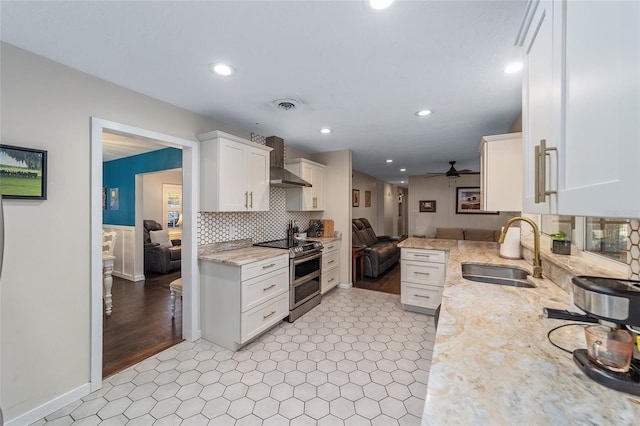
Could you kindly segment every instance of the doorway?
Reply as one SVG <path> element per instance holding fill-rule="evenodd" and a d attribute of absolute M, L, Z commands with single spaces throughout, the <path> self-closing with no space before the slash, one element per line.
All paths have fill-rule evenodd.
<path fill-rule="evenodd" d="M 182 257 L 181 264 L 183 289 L 182 318 L 182 338 L 192 341 L 199 338 L 199 287 L 197 269 L 197 248 L 196 223 L 198 180 L 198 146 L 197 142 L 179 138 L 98 118 L 92 117 L 91 126 L 91 273 L 91 392 L 102 387 L 103 335 L 103 279 L 102 256 L 102 205 L 103 201 L 102 182 L 103 164 L 102 166 L 103 132 L 118 134 L 143 141 L 149 141 L 167 147 L 182 149 L 183 205 L 182 240 Z M 142 241 L 143 235 L 142 226 L 137 226 L 137 222 L 142 220 L 136 213 L 135 241 Z M 135 262 L 143 262 L 140 258 Z"/>
<path fill-rule="evenodd" d="M 111 203 L 104 203 L 103 230 L 115 233 L 114 263 L 111 295 L 113 308 L 110 314 L 103 314 L 103 379 L 182 341 L 182 313 L 180 297 L 170 298 L 170 285 L 181 278 L 182 200 L 182 151 L 172 148 L 166 149 L 154 142 L 143 142 L 119 135 L 104 133 L 103 138 L 103 185 L 111 192 L 110 188 L 119 186 L 119 202 L 123 209 L 110 211 Z M 144 226 L 144 241 L 135 241 L 135 226 Z M 164 236 L 167 240 L 161 244 L 150 241 L 151 237 Z M 143 270 L 135 270 L 136 259 L 143 259 Z M 162 230 L 148 232 L 147 227 L 152 223 Z M 172 306 L 176 311 L 174 316 Z"/>

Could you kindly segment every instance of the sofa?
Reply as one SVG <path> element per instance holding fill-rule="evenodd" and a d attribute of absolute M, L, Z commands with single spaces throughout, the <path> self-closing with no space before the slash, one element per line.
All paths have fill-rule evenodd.
<path fill-rule="evenodd" d="M 392 238 L 388 236 L 377 236 L 371 226 L 370 222 L 365 218 L 352 219 L 352 245 L 355 247 L 365 247 L 364 254 L 364 269 L 363 274 L 367 277 L 375 278 L 397 263 L 400 258 L 400 248 L 397 246 L 400 240 L 396 238 Z"/>
<path fill-rule="evenodd" d="M 165 274 L 171 272 L 177 271 L 181 269 L 181 241 L 177 239 L 169 240 L 168 232 L 162 228 L 160 224 L 154 220 L 143 220 L 144 234 L 144 270 L 145 274 Z"/>
<path fill-rule="evenodd" d="M 463 240 L 476 241 L 497 242 L 500 236 L 501 230 L 468 228 L 437 228 L 435 238 L 440 239 L 446 239 Z"/>

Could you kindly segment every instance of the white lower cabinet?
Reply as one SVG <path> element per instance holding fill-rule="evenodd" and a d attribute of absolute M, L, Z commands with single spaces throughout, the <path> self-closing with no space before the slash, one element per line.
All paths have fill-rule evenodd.
<path fill-rule="evenodd" d="M 201 287 L 202 334 L 205 339 L 231 350 L 235 351 L 282 320 L 289 315 L 289 259 L 288 254 L 278 256 L 240 266 L 206 261 L 200 261 Z"/>
<path fill-rule="evenodd" d="M 405 310 L 432 314 L 441 302 L 446 276 L 447 252 L 440 250 L 401 248 L 401 302 Z"/>
<path fill-rule="evenodd" d="M 334 241 L 330 243 L 326 243 L 323 249 L 322 265 L 321 270 L 321 293 L 323 294 L 335 287 L 339 284 L 339 255 L 340 241 Z"/>

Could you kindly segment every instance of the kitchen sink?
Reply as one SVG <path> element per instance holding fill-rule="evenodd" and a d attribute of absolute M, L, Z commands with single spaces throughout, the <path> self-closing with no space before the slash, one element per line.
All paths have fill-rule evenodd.
<path fill-rule="evenodd" d="M 527 288 L 535 288 L 535 285 L 527 281 L 527 276 L 531 274 L 526 270 L 518 267 L 504 266 L 474 263 L 462 263 L 462 274 L 463 278 L 474 281 L 493 284 Z"/>

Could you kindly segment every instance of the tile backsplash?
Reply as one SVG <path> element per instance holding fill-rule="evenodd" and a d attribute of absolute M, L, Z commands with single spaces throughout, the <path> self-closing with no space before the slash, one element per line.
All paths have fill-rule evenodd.
<path fill-rule="evenodd" d="M 640 220 L 634 219 L 629 221 L 628 230 L 629 228 L 629 237 L 627 240 L 627 263 L 629 267 L 629 279 L 640 280 Z"/>
<path fill-rule="evenodd" d="M 202 245 L 249 238 L 256 242 L 267 241 L 286 238 L 286 230 L 290 220 L 296 220 L 301 232 L 307 229 L 311 216 L 311 212 L 294 212 L 286 210 L 286 188 L 270 187 L 270 210 L 263 212 L 198 212 L 197 219 L 197 229 L 198 245 Z M 235 236 L 231 236 L 231 227 L 235 228 Z"/>

